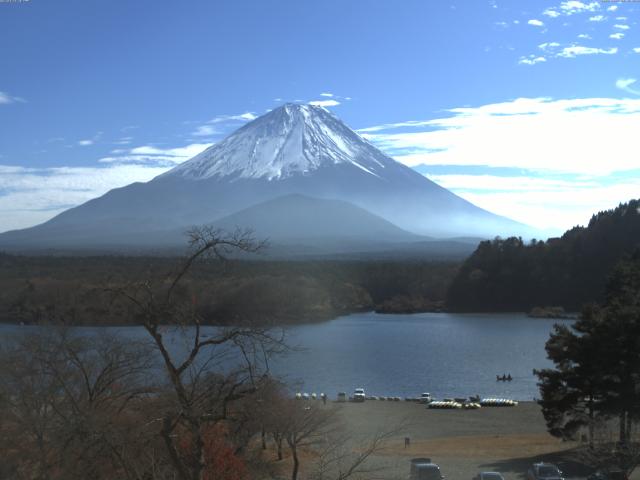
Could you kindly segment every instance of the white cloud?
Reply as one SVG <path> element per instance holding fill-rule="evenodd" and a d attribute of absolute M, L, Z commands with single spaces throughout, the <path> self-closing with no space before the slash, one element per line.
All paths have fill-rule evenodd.
<path fill-rule="evenodd" d="M 191 134 L 194 136 L 210 136 L 218 133 L 218 132 L 215 128 L 210 125 L 200 125 L 202 126 L 198 126 L 196 130 Z"/>
<path fill-rule="evenodd" d="M 92 138 L 79 140 L 76 145 L 83 146 L 88 146 L 92 145 L 100 139 L 103 133 L 104 132 L 97 132 Z"/>
<path fill-rule="evenodd" d="M 607 11 L 611 11 L 612 12 L 617 10 L 618 8 L 618 6 L 614 5 L 607 7 Z"/>
<path fill-rule="evenodd" d="M 635 139 L 640 128 L 640 99 L 588 98 L 584 99 L 556 100 L 541 98 L 520 98 L 512 101 L 475 107 L 450 109 L 451 117 L 423 121 L 411 122 L 414 132 L 395 132 L 395 125 L 388 125 L 379 130 L 367 129 L 359 131 L 362 135 L 390 154 L 397 153 L 394 158 L 410 166 L 423 165 L 486 165 L 496 167 L 512 167 L 597 175 L 638 168 L 637 151 Z M 418 131 L 425 126 L 428 131 Z"/>
<path fill-rule="evenodd" d="M 116 144 L 114 145 L 127 145 L 131 143 L 133 139 L 133 137 L 129 136 L 125 137 L 122 137 L 112 143 Z"/>
<path fill-rule="evenodd" d="M 544 24 L 542 21 L 535 19 L 531 19 L 526 22 L 530 25 L 540 27 L 544 26 Z"/>
<path fill-rule="evenodd" d="M 630 27 L 628 25 L 624 24 L 615 24 L 614 27 L 615 28 L 623 30 L 628 30 Z"/>
<path fill-rule="evenodd" d="M 193 143 L 183 147 L 169 148 L 161 148 L 149 145 L 136 147 L 126 151 L 124 155 L 106 157 L 99 159 L 99 163 L 122 164 L 135 163 L 152 165 L 160 167 L 174 166 L 183 162 L 197 155 L 207 148 L 213 145 L 212 143 Z"/>
<path fill-rule="evenodd" d="M 12 96 L 5 92 L 0 91 L 0 105 L 5 104 L 15 103 L 18 102 L 26 102 L 23 98 Z"/>
<path fill-rule="evenodd" d="M 371 127 L 358 131 L 366 138 L 407 166 L 428 165 L 443 165 L 502 167 L 536 174 L 525 173 L 509 177 L 499 177 L 489 173 L 485 175 L 428 175 L 431 179 L 477 205 L 499 214 L 542 228 L 566 229 L 578 223 L 586 223 L 594 212 L 615 206 L 619 202 L 638 197 L 640 178 L 625 175 L 603 178 L 616 172 L 632 171 L 639 168 L 635 138 L 640 128 L 640 99 L 595 98 L 560 100 L 541 98 L 521 98 L 511 101 L 487 105 L 451 109 L 449 117 Z"/>
<path fill-rule="evenodd" d="M 614 39 L 619 40 L 623 38 L 624 38 L 624 33 L 619 32 L 617 33 L 616 33 L 609 35 L 609 39 L 610 38 Z"/>
<path fill-rule="evenodd" d="M 635 47 L 637 48 L 633 48 L 633 51 L 636 53 L 640 53 L 640 47 Z"/>
<path fill-rule="evenodd" d="M 592 12 L 596 11 L 600 8 L 600 4 L 597 2 L 593 2 L 585 3 L 580 1 L 572 0 L 567 1 L 563 1 L 559 7 L 565 14 L 570 15 L 577 13 L 587 12 Z"/>
<path fill-rule="evenodd" d="M 617 80 L 615 85 L 619 89 L 635 95 L 640 95 L 640 91 L 630 87 L 637 82 L 637 79 L 631 78 L 622 78 Z"/>
<path fill-rule="evenodd" d="M 207 122 L 207 124 L 214 124 L 232 121 L 244 121 L 242 122 L 252 121 L 258 117 L 252 112 L 245 112 L 245 113 L 233 115 L 222 115 L 215 117 Z"/>
<path fill-rule="evenodd" d="M 332 99 L 328 100 L 317 100 L 308 102 L 309 105 L 319 106 L 324 107 L 328 107 L 340 105 L 340 102 L 336 100 Z"/>
<path fill-rule="evenodd" d="M 29 168 L 5 165 L 0 165 L 0 217 L 2 221 L 0 230 L 4 231 L 32 226 L 43 222 L 63 211 L 97 197 L 116 187 L 121 187 L 137 181 L 147 181 L 164 172 L 169 168 L 143 165 L 114 165 L 102 167 L 85 167 Z"/>
<path fill-rule="evenodd" d="M 539 179 L 526 177 L 519 178 L 507 177 L 493 182 L 490 177 L 483 176 L 477 179 L 451 178 L 443 175 L 433 180 L 469 201 L 490 211 L 542 229 L 554 229 L 559 234 L 576 225 L 586 225 L 592 215 L 596 212 L 612 208 L 621 203 L 637 197 L 640 190 L 640 179 L 630 179 L 611 185 L 602 185 L 594 181 L 552 185 L 554 183 Z M 479 191 L 471 185 L 481 185 L 485 182 L 498 188 L 491 190 Z M 509 190 L 508 184 L 512 182 L 520 188 Z"/>
<path fill-rule="evenodd" d="M 227 125 L 231 126 L 234 122 L 248 122 L 256 119 L 257 115 L 252 112 L 245 112 L 245 113 L 230 115 L 220 115 L 213 118 L 201 125 L 197 126 L 195 130 L 191 132 L 191 136 L 196 137 L 207 137 L 219 134 L 224 133 Z M 222 130 L 218 130 L 217 126 L 221 124 L 223 125 Z M 188 124 L 192 124 L 197 122 L 183 122 Z"/>
<path fill-rule="evenodd" d="M 589 21 L 594 22 L 600 22 L 604 21 L 606 17 L 605 17 L 602 15 L 596 15 L 589 18 Z"/>
<path fill-rule="evenodd" d="M 607 49 L 598 48 L 592 47 L 588 47 L 576 45 L 573 45 L 568 47 L 563 48 L 562 51 L 557 54 L 557 56 L 567 58 L 573 58 L 577 56 L 584 55 L 590 55 L 603 54 L 610 55 L 618 53 L 618 48 L 614 47 Z"/>
<path fill-rule="evenodd" d="M 560 46 L 560 44 L 556 42 L 546 42 L 539 45 L 537 46 L 541 49 L 546 51 L 551 50 Z"/>
<path fill-rule="evenodd" d="M 534 65 L 538 63 L 546 62 L 546 58 L 542 56 L 539 56 L 531 55 L 528 57 L 521 57 L 518 62 L 520 64 L 530 65 Z"/>
<path fill-rule="evenodd" d="M 561 15 L 557 10 L 550 8 L 547 9 L 543 11 L 543 15 L 545 15 L 552 18 L 555 18 Z"/>
<path fill-rule="evenodd" d="M 320 96 L 325 97 L 330 97 L 328 98 L 334 97 L 334 94 L 330 93 L 320 93 Z"/>
<path fill-rule="evenodd" d="M 586 34 L 580 34 L 576 37 L 583 39 L 591 39 L 592 37 L 590 35 Z"/>
<path fill-rule="evenodd" d="M 231 119 L 236 120 L 251 121 L 256 119 L 257 117 L 258 116 L 251 112 L 247 112 L 239 115 L 232 116 Z"/>

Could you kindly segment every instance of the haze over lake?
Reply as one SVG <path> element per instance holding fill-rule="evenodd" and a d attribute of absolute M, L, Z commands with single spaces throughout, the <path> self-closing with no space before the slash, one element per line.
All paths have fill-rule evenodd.
<path fill-rule="evenodd" d="M 507 397 L 519 400 L 531 400 L 539 395 L 532 369 L 550 366 L 543 347 L 556 320 L 530 318 L 523 314 L 463 314 L 435 313 L 382 315 L 369 312 L 340 317 L 324 322 L 286 328 L 287 343 L 298 348 L 285 356 L 273 360 L 270 367 L 275 374 L 284 376 L 293 389 L 308 392 L 325 392 L 333 399 L 338 391 L 352 392 L 355 387 L 364 387 L 368 395 L 402 396 L 417 396 L 423 392 L 429 392 L 437 398 L 450 397 L 466 397 L 472 395 Z M 148 336 L 141 327 L 77 327 L 81 331 L 91 335 L 105 330 L 144 340 Z M 0 329 L 3 337 L 12 332 L 29 331 L 33 329 L 4 324 Z M 496 375 L 511 374 L 513 382 L 496 382 Z M 177 351 L 184 347 L 184 342 L 176 338 L 170 343 Z"/>

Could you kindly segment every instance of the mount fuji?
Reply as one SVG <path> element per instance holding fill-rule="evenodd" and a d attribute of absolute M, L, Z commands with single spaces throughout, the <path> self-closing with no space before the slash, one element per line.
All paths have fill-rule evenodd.
<path fill-rule="evenodd" d="M 176 234 L 194 225 L 218 223 L 226 228 L 233 222 L 240 227 L 254 227 L 258 222 L 268 235 L 270 223 L 284 225 L 290 207 L 296 210 L 290 225 L 278 231 L 279 242 L 315 237 L 348 238 L 352 241 L 367 241 L 412 242 L 430 237 L 488 237 L 526 232 L 526 226 L 484 210 L 459 197 L 383 153 L 322 107 L 296 104 L 286 104 L 248 123 L 221 141 L 189 160 L 146 183 L 136 183 L 109 191 L 104 195 L 62 213 L 41 225 L 0 235 L 0 247 L 64 248 L 180 245 L 185 240 Z M 306 211 L 315 222 L 312 229 L 309 222 L 300 222 Z"/>

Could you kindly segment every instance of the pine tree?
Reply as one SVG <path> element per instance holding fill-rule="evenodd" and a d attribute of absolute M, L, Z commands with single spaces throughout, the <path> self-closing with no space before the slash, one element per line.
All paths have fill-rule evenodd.
<path fill-rule="evenodd" d="M 556 326 L 546 345 L 548 358 L 554 362 L 556 368 L 535 371 L 540 380 L 539 385 L 542 398 L 540 404 L 550 433 L 561 438 L 574 438 L 582 428 L 589 427 L 590 441 L 594 440 L 592 427 L 597 419 L 619 418 L 619 442 L 624 445 L 630 442 L 632 424 L 640 418 L 640 252 L 636 252 L 634 256 L 620 263 L 615 269 L 608 282 L 604 306 L 587 306 L 579 320 L 570 327 L 562 325 Z"/>

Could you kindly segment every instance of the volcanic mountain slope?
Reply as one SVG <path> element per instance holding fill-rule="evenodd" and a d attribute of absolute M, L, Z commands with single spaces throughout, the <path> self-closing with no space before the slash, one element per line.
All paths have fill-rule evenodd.
<path fill-rule="evenodd" d="M 36 227 L 0 235 L 0 245 L 42 246 L 123 245 L 129 242 L 154 244 L 160 240 L 157 233 L 212 222 L 257 204 L 286 195 L 301 194 L 312 197 L 349 202 L 412 233 L 439 237 L 460 236 L 490 236 L 520 233 L 525 226 L 480 209 L 384 154 L 323 108 L 309 105 L 286 104 L 245 125 L 220 142 L 186 162 L 146 183 L 136 183 L 113 190 L 100 197 L 73 208 Z"/>

